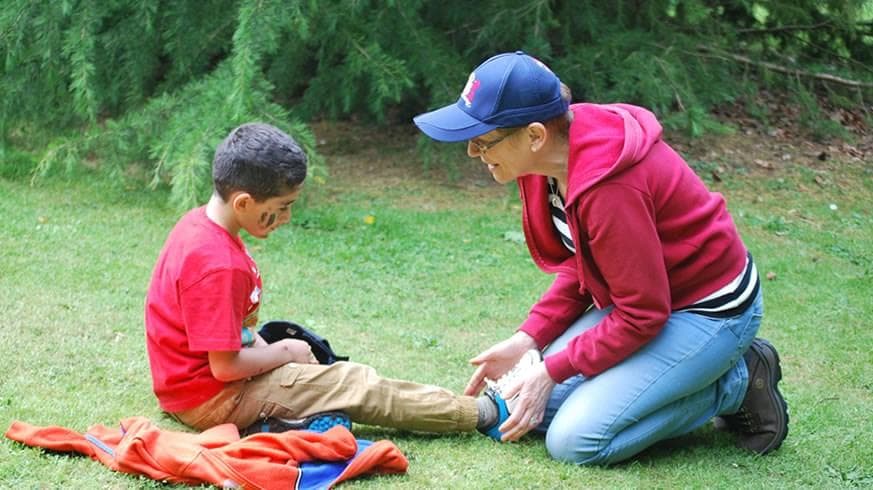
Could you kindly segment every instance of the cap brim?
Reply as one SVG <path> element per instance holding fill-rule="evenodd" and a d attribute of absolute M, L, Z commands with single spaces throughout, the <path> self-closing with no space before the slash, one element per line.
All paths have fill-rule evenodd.
<path fill-rule="evenodd" d="M 465 112 L 455 103 L 442 108 L 416 116 L 413 120 L 420 130 L 433 139 L 444 142 L 456 142 L 468 140 L 482 135 L 496 128 L 497 126 L 481 122 Z"/>

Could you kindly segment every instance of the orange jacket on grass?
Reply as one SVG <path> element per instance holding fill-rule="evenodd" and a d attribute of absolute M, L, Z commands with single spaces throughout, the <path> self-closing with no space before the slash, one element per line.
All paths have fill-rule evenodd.
<path fill-rule="evenodd" d="M 145 417 L 130 417 L 122 420 L 118 429 L 95 424 L 83 434 L 58 426 L 39 427 L 17 421 L 13 422 L 5 434 L 7 438 L 29 445 L 56 451 L 82 453 L 118 472 L 145 475 L 152 479 L 174 483 L 200 484 L 207 483 L 233 488 L 264 489 L 326 488 L 348 479 L 368 473 L 404 473 L 409 461 L 391 441 L 364 442 L 366 447 L 360 452 L 358 442 L 345 427 L 337 426 L 324 433 L 301 431 L 256 434 L 241 439 L 237 428 L 232 424 L 223 424 L 199 433 L 192 433 L 162 430 Z M 340 463 L 336 471 L 301 471 L 300 465 L 307 463 Z"/>

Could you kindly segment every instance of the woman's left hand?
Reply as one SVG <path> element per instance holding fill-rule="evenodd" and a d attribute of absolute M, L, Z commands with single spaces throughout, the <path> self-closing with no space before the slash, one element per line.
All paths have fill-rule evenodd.
<path fill-rule="evenodd" d="M 537 427 L 543 420 L 547 403 L 555 384 L 545 368 L 545 363 L 541 362 L 515 384 L 509 387 L 504 394 L 506 400 L 512 399 L 513 396 L 518 395 L 510 416 L 499 428 L 503 435 L 501 440 L 505 442 L 510 441 L 516 441 L 529 431 Z"/>

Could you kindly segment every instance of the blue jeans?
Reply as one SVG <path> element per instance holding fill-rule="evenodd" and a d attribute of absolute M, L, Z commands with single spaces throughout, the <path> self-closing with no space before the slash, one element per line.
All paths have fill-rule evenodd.
<path fill-rule="evenodd" d="M 748 383 L 748 371 L 743 356 L 758 330 L 763 312 L 763 303 L 760 291 L 755 301 L 743 314 L 729 318 L 713 318 L 689 312 L 673 312 L 659 335 L 623 362 L 590 379 L 577 375 L 555 386 L 547 406 L 544 420 L 537 430 L 546 433 L 546 448 L 554 459 L 585 465 L 607 465 L 627 459 L 659 441 L 683 435 L 705 424 L 714 416 L 735 413 L 743 401 Z M 563 349 L 569 340 L 595 325 L 608 311 L 590 309 L 544 351 L 545 356 Z"/>

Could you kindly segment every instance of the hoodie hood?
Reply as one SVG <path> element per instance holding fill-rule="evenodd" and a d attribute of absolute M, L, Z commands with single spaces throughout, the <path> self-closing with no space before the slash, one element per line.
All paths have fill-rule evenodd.
<path fill-rule="evenodd" d="M 575 115 L 569 131 L 568 186 L 573 191 L 567 197 L 567 205 L 576 201 L 580 195 L 603 179 L 621 172 L 635 165 L 646 156 L 654 144 L 661 139 L 663 129 L 653 113 L 646 109 L 628 104 L 613 104 L 603 105 L 584 103 L 571 105 L 570 109 Z"/>
<path fill-rule="evenodd" d="M 568 178 L 568 194 L 565 200 L 565 209 L 572 214 L 577 207 L 584 193 L 606 178 L 616 175 L 638 164 L 661 139 L 662 127 L 651 112 L 643 108 L 625 104 L 602 105 L 583 103 L 569 106 L 575 115 L 569 131 Z M 535 263 L 543 270 L 549 273 L 574 270 L 574 256 L 554 234 L 550 208 L 545 205 L 549 191 L 546 177 L 532 174 L 518 178 L 519 192 L 523 203 L 522 222 L 528 248 Z M 568 223 L 572 230 L 576 227 L 575 223 Z M 578 241 L 578 233 L 573 239 Z M 599 299 L 605 301 L 605 295 Z"/>

